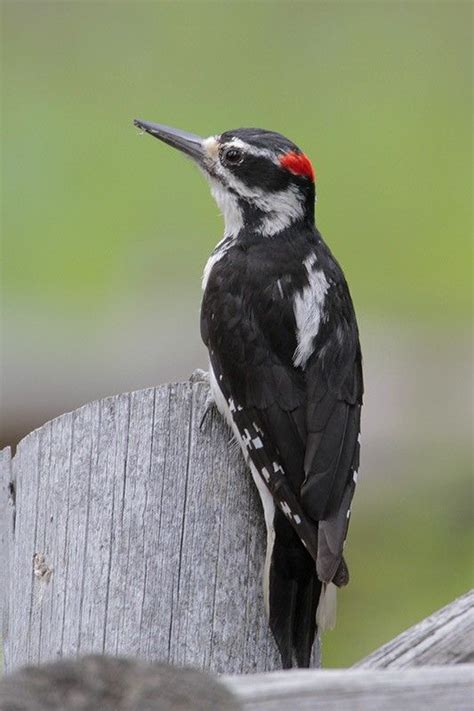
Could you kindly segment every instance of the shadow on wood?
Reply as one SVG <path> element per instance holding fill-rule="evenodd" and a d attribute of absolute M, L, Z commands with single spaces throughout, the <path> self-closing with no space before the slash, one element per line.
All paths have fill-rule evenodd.
<path fill-rule="evenodd" d="M 262 590 L 265 532 L 259 498 L 238 450 L 229 446 L 230 432 L 213 409 L 200 430 L 208 389 L 207 383 L 198 375 L 189 382 L 168 385 L 97 401 L 49 422 L 23 439 L 11 463 L 8 450 L 2 453 L 2 549 L 6 558 L 2 580 L 4 605 L 5 669 L 88 653 L 109 653 L 168 662 L 219 672 L 238 673 L 280 669 L 280 660 L 265 617 Z"/>

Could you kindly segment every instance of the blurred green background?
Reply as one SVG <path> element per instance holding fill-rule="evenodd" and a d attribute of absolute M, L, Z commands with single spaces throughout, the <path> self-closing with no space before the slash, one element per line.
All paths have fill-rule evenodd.
<path fill-rule="evenodd" d="M 207 135 L 242 126 L 260 126 L 286 133 L 311 156 L 318 175 L 317 223 L 346 271 L 360 320 L 367 378 L 361 476 L 347 550 L 352 584 L 339 595 L 339 626 L 323 640 L 325 666 L 346 666 L 473 585 L 471 444 L 472 190 L 472 5 L 468 2 L 12 2 L 2 1 L 2 192 L 3 291 L 2 444 L 12 443 L 47 419 L 96 397 L 187 377 L 195 367 L 207 364 L 198 329 L 201 275 L 207 256 L 222 233 L 222 221 L 200 174 L 180 156 L 132 128 L 135 115 Z"/>

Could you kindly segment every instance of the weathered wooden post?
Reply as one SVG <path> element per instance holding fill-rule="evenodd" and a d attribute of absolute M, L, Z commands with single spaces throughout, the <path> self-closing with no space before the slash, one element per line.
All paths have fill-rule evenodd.
<path fill-rule="evenodd" d="M 264 615 L 262 588 L 265 532 L 258 495 L 237 448 L 229 447 L 230 433 L 214 410 L 200 430 L 209 385 L 199 373 L 188 382 L 168 385 L 104 399 L 52 420 L 23 439 L 12 461 L 6 449 L 1 458 L 2 573 L 0 587 L 4 604 L 4 659 L 7 672 L 21 665 L 92 652 L 127 655 L 227 673 L 238 673 L 280 669 L 280 660 Z"/>

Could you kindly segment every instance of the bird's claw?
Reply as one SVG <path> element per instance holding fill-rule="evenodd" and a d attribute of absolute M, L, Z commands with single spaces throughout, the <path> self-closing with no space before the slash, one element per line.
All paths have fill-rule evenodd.
<path fill-rule="evenodd" d="M 208 371 L 205 371 L 197 367 L 192 373 L 189 379 L 192 384 L 201 382 L 209 384 L 209 375 Z"/>
<path fill-rule="evenodd" d="M 199 427 L 200 431 L 202 431 L 206 422 L 208 416 L 216 405 L 213 397 L 209 391 L 206 399 L 204 407 L 204 412 L 200 421 Z"/>

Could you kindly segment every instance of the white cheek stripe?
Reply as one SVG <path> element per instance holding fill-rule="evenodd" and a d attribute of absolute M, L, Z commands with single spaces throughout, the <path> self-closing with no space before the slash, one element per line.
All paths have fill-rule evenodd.
<path fill-rule="evenodd" d="M 318 333 L 323 313 L 326 293 L 330 287 L 323 271 L 315 269 L 316 257 L 313 253 L 304 262 L 308 277 L 308 284 L 301 293 L 295 295 L 293 307 L 296 321 L 297 333 L 297 347 L 294 354 L 293 361 L 295 366 L 304 367 L 313 352 L 314 339 Z"/>
<path fill-rule="evenodd" d="M 279 232 L 291 225 L 295 221 L 302 218 L 304 214 L 304 208 L 301 194 L 296 186 L 290 185 L 286 190 L 277 192 L 264 194 L 257 202 L 257 206 L 267 214 L 262 220 L 259 231 L 265 236 L 270 236 Z"/>

